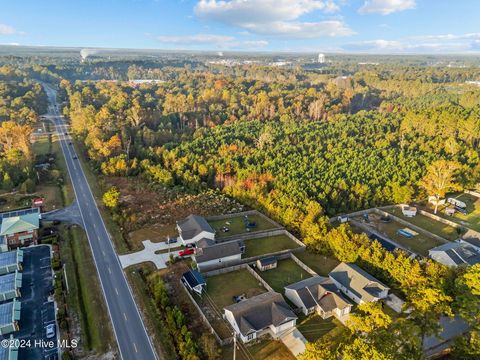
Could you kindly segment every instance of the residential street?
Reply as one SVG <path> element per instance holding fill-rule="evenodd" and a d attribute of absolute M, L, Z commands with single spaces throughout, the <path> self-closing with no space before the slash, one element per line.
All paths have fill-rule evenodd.
<path fill-rule="evenodd" d="M 151 342 L 144 325 L 121 265 L 94 198 L 74 148 L 70 143 L 70 137 L 65 122 L 59 115 L 56 99 L 56 92 L 51 86 L 43 84 L 50 102 L 49 113 L 53 118 L 60 140 L 62 149 L 76 196 L 76 201 L 87 236 L 92 250 L 93 256 L 106 302 L 121 356 L 125 360 L 148 360 L 157 358 Z"/>

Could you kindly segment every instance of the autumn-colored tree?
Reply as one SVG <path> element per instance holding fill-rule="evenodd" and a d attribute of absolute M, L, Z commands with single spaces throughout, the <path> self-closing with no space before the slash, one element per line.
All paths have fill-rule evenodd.
<path fill-rule="evenodd" d="M 454 176 L 456 171 L 460 168 L 460 164 L 456 161 L 438 160 L 430 164 L 427 169 L 427 173 L 423 179 L 419 183 L 420 186 L 424 188 L 429 195 L 435 197 L 435 208 L 434 212 L 437 213 L 438 205 L 441 198 L 443 198 L 448 191 L 458 190 L 460 187 L 455 181 Z"/>
<path fill-rule="evenodd" d="M 120 197 L 121 195 L 119 189 L 114 186 L 104 193 L 102 199 L 105 206 L 111 209 L 114 209 L 118 207 L 120 201 Z"/>

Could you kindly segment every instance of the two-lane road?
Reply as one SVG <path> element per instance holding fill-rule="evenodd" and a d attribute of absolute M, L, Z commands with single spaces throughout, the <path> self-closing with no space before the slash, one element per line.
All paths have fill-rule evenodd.
<path fill-rule="evenodd" d="M 74 148 L 70 143 L 67 127 L 63 119 L 59 116 L 56 99 L 56 91 L 48 85 L 44 85 L 50 104 L 49 115 L 53 116 L 54 121 L 73 187 L 85 230 L 88 238 L 106 302 L 122 360 L 153 360 L 157 358 L 151 342 L 146 330 L 114 248 L 80 163 Z"/>

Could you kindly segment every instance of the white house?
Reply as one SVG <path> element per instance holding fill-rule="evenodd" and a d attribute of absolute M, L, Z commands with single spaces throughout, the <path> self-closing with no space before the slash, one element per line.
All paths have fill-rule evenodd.
<path fill-rule="evenodd" d="M 324 319 L 334 316 L 338 318 L 344 318 L 350 313 L 352 305 L 345 300 L 341 295 L 338 289 L 331 279 L 319 276 L 315 276 L 303 280 L 285 287 L 285 296 L 294 304 L 306 315 L 316 312 Z"/>
<path fill-rule="evenodd" d="M 215 231 L 205 219 L 206 218 L 196 215 L 190 215 L 183 220 L 177 221 L 177 230 L 179 234 L 179 238 L 183 245 L 194 243 L 202 238 L 211 239 L 215 239 Z"/>
<path fill-rule="evenodd" d="M 262 336 L 268 334 L 276 339 L 295 328 L 297 317 L 285 301 L 280 293 L 273 292 L 267 292 L 230 305 L 224 308 L 224 317 L 230 324 L 243 343 L 249 342 Z"/>
<path fill-rule="evenodd" d="M 329 277 L 337 287 L 339 289 L 346 295 L 357 303 L 359 304 L 376 301 L 386 298 L 388 296 L 389 288 L 374 277 L 363 270 L 354 264 L 343 262 L 329 273 Z"/>

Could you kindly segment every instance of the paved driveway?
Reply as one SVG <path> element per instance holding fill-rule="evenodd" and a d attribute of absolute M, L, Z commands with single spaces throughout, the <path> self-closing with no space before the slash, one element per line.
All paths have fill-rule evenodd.
<path fill-rule="evenodd" d="M 144 249 L 140 251 L 129 254 L 119 256 L 120 263 L 124 269 L 132 265 L 148 262 L 153 262 L 158 269 L 162 269 L 167 267 L 166 263 L 169 259 L 170 255 L 178 256 L 179 251 L 177 250 L 168 253 L 169 246 L 165 244 L 165 242 L 154 243 L 149 240 L 143 241 Z M 169 248 L 174 248 L 178 247 L 178 244 L 172 244 Z M 156 251 L 166 251 L 163 253 L 155 254 Z"/>
<path fill-rule="evenodd" d="M 303 353 L 305 350 L 306 339 L 305 338 L 298 329 L 295 328 L 294 330 L 290 331 L 281 337 L 280 339 L 295 357 L 296 356 Z"/>

